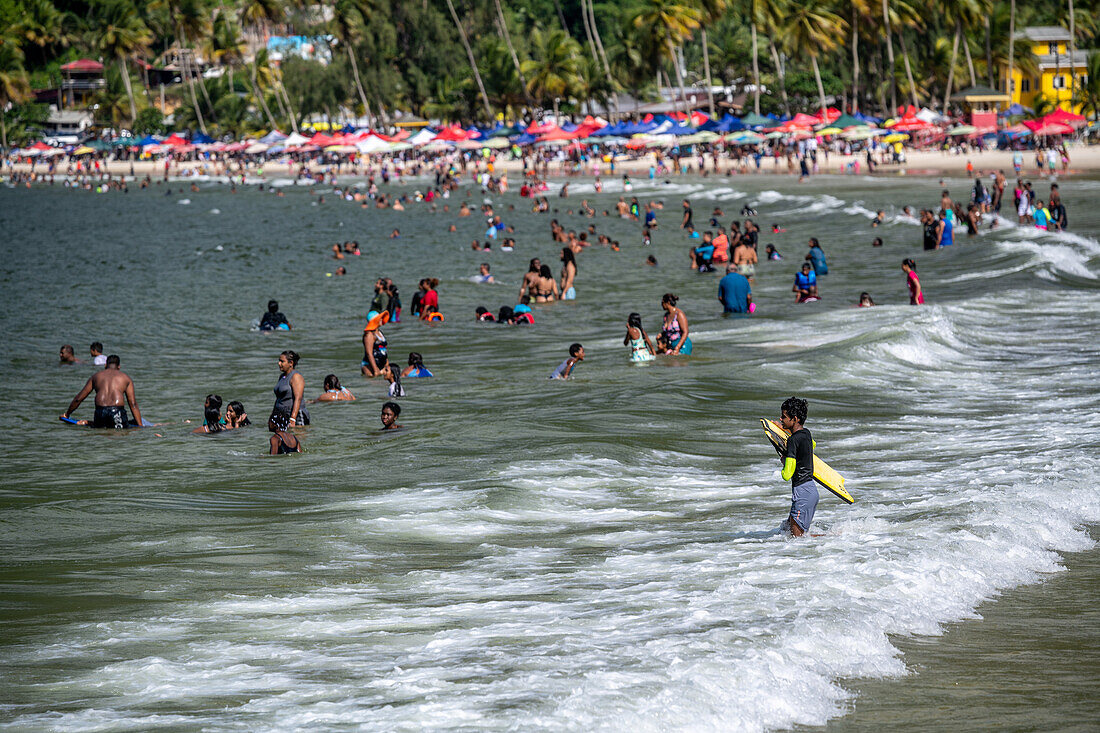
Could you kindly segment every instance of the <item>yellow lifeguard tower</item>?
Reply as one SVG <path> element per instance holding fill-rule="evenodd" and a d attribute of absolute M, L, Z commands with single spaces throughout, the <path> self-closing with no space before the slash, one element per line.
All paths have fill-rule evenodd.
<path fill-rule="evenodd" d="M 1037 63 L 1037 76 L 1021 68 L 1019 63 L 1014 64 L 1010 81 L 1008 63 L 1001 62 L 999 73 L 999 79 L 1004 90 L 1010 97 L 1009 105 L 1018 104 L 1028 107 L 1034 107 L 1034 101 L 1040 94 L 1054 102 L 1058 108 L 1077 113 L 1080 106 L 1072 103 L 1072 90 L 1081 86 L 1087 78 L 1087 61 L 1093 51 L 1076 49 L 1071 53 L 1069 48 L 1070 34 L 1068 30 L 1058 26 L 1027 27 L 1015 35 L 1016 43 L 1030 45 Z"/>

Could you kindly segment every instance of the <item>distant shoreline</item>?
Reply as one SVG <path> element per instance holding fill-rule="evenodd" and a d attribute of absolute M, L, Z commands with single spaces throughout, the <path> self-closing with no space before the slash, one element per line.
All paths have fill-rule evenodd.
<path fill-rule="evenodd" d="M 972 162 L 976 173 L 987 175 L 1001 169 L 1010 180 L 1016 177 L 1013 168 L 1013 151 L 992 150 L 955 155 L 939 151 L 920 151 L 906 150 L 907 162 L 903 165 L 876 165 L 873 175 L 881 177 L 913 176 L 922 177 L 965 174 L 968 161 Z M 1057 171 L 1058 176 L 1100 173 L 1100 146 L 1069 146 L 1068 151 L 1070 160 L 1067 172 Z M 136 176 L 164 177 L 163 160 L 125 161 L 114 160 L 102 162 L 106 171 L 115 176 L 130 174 L 131 165 Z M 845 169 L 851 163 L 859 161 L 858 175 L 868 175 L 865 158 L 861 153 L 848 156 L 819 154 L 818 174 L 841 174 L 853 172 Z M 652 156 L 616 162 L 614 174 L 606 162 L 601 169 L 601 176 L 606 182 L 625 173 L 636 177 L 647 176 Z M 777 167 L 771 157 L 762 160 L 759 172 L 751 161 L 748 175 L 735 171 L 731 177 L 763 175 L 798 176 L 797 163 L 792 174 L 783 159 Z M 297 163 L 287 164 L 268 160 L 262 166 L 265 178 L 282 177 L 295 177 L 299 168 Z M 494 163 L 496 171 L 506 171 L 517 189 L 522 175 L 522 162 L 517 160 L 500 160 Z M 1035 151 L 1022 151 L 1024 165 L 1021 177 L 1030 178 L 1049 175 L 1049 171 L 1038 172 Z M 550 177 L 593 178 L 590 164 L 585 164 L 576 176 L 566 176 L 557 163 L 550 165 Z M 199 161 L 184 161 L 172 166 L 169 175 L 176 176 L 201 165 Z M 11 172 L 30 173 L 31 166 L 24 163 L 3 166 L 5 176 Z M 708 155 L 708 175 L 724 175 L 732 166 L 732 160 L 720 160 L 717 174 L 709 168 L 710 160 Z M 343 166 L 340 176 L 356 175 L 353 171 L 358 166 Z M 258 166 L 252 164 L 245 171 L 251 178 L 258 174 Z M 55 175 L 63 175 L 68 162 L 59 162 Z M 308 167 L 315 171 L 326 170 L 331 166 L 312 164 Z M 44 173 L 44 167 L 36 164 L 34 171 Z M 669 172 L 660 177 L 678 177 L 676 173 Z M 219 169 L 218 175 L 227 175 Z"/>

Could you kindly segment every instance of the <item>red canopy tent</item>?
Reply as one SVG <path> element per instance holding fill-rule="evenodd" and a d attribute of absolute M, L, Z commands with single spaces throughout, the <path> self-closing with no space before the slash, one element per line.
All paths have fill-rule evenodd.
<path fill-rule="evenodd" d="M 841 111 L 833 107 L 829 107 L 820 112 L 819 115 L 820 121 L 827 124 L 839 119 L 842 115 Z"/>
<path fill-rule="evenodd" d="M 455 126 L 444 128 L 432 139 L 437 140 L 455 142 L 469 139 L 467 132 L 460 127 L 456 125 Z"/>
<path fill-rule="evenodd" d="M 1033 135 L 1039 136 L 1060 135 L 1073 134 L 1074 130 L 1068 125 L 1055 122 L 1050 122 L 1045 118 L 1039 120 L 1025 120 L 1022 124 L 1032 131 Z"/>
<path fill-rule="evenodd" d="M 1043 123 L 1052 123 L 1066 125 L 1072 128 L 1076 129 L 1084 125 L 1087 121 L 1086 117 L 1059 108 L 1055 111 L 1042 118 Z"/>
<path fill-rule="evenodd" d="M 526 133 L 532 135 L 540 135 L 545 134 L 559 128 L 555 123 L 551 122 L 540 123 L 532 122 L 526 130 Z"/>
<path fill-rule="evenodd" d="M 576 132 L 568 132 L 560 128 L 556 128 L 538 137 L 537 142 L 545 142 L 561 140 L 572 140 L 577 137 Z"/>
<path fill-rule="evenodd" d="M 320 132 L 317 132 L 309 139 L 308 144 L 322 147 L 327 146 L 332 144 L 332 138 Z"/>
<path fill-rule="evenodd" d="M 909 132 L 927 129 L 931 127 L 931 124 L 912 115 L 906 115 L 889 128 L 901 132 Z"/>
<path fill-rule="evenodd" d="M 787 127 L 811 127 L 815 125 L 821 124 L 822 120 L 820 117 L 799 112 L 787 123 Z"/>
<path fill-rule="evenodd" d="M 162 145 L 172 147 L 184 147 L 190 144 L 188 141 L 175 134 L 172 134 L 160 144 Z"/>

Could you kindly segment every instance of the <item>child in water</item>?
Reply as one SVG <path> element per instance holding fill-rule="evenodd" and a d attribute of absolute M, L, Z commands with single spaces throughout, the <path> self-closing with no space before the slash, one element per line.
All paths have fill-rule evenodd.
<path fill-rule="evenodd" d="M 574 343 L 569 348 L 569 357 L 565 360 L 555 369 L 550 378 L 553 379 L 568 379 L 577 363 L 584 360 L 585 355 L 583 346 L 579 343 Z"/>

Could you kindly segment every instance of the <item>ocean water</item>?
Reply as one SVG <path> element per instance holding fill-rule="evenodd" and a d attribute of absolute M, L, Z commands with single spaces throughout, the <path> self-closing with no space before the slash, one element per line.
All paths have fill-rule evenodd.
<path fill-rule="evenodd" d="M 578 180 L 550 215 L 531 214 L 516 193 L 489 196 L 469 186 L 435 207 L 412 203 L 405 212 L 364 210 L 323 188 L 274 183 L 282 195 L 208 181 L 102 195 L 56 187 L 0 188 L 0 315 L 7 348 L 0 369 L 11 403 L 0 437 L 5 479 L 0 486 L 0 728 L 15 730 L 652 730 L 770 730 L 858 720 L 862 706 L 884 705 L 915 674 L 904 649 L 966 619 L 1011 589 L 1060 579 L 1077 595 L 1095 596 L 1095 573 L 1074 582 L 1074 557 L 1095 547 L 1090 532 L 1100 520 L 1099 346 L 1100 181 L 1062 180 L 1073 233 L 1048 234 L 1009 223 L 936 253 L 921 251 L 920 228 L 900 211 L 939 203 L 936 179 L 734 177 L 639 181 L 629 196 L 665 202 L 651 247 L 643 247 L 638 224 L 602 215 L 620 196 L 613 182 L 599 195 Z M 785 259 L 758 265 L 753 318 L 722 317 L 716 275 L 687 269 L 687 241 L 675 228 L 686 196 L 701 228 L 717 206 L 728 223 L 746 203 Z M 385 327 L 395 363 L 418 350 L 436 378 L 406 381 L 400 433 L 378 433 L 385 384 L 358 376 L 363 319 L 377 275 L 393 276 L 407 305 L 421 277 L 439 277 L 442 325 L 406 321 Z M 791 496 L 758 423 L 791 394 L 806 397 L 818 452 L 845 476 L 856 504 L 846 506 L 823 489 L 812 538 L 793 540 L 778 532 Z M 151 429 L 109 435 L 56 421 L 92 367 L 56 365 L 57 347 L 72 342 L 83 359 L 93 339 L 120 355 Z M 474 323 L 474 307 L 513 305 L 530 256 L 559 267 L 548 220 L 578 229 L 592 225 L 623 243 L 620 253 L 597 246 L 579 255 L 578 300 L 537 306 L 531 329 Z M 267 458 L 266 418 L 282 349 L 298 350 L 311 398 L 331 372 L 359 397 L 355 403 L 315 405 L 301 455 Z M 632 366 L 622 341 L 627 313 L 637 311 L 655 334 L 663 292 L 675 292 L 690 321 L 694 356 Z M 485 220 L 456 218 L 457 204 L 487 199 L 516 231 L 516 252 L 472 252 Z M 192 436 L 208 392 L 243 401 L 257 426 L 225 435 Z M 830 262 L 818 303 L 795 305 L 790 287 L 811 235 L 820 239 Z M 266 336 L 250 328 L 269 298 L 277 298 L 295 330 Z M 900 261 L 915 257 L 928 304 L 910 308 Z M 575 341 L 588 356 L 567 383 L 546 380 Z M 353 238 L 364 254 L 347 258 L 348 277 L 332 277 L 331 243 Z M 927 706 L 917 699 L 889 707 L 892 725 L 927 723 Z M 981 675 L 979 661 L 949 657 L 957 674 Z M 500 285 L 472 283 L 480 262 L 489 262 Z M 600 213 L 591 220 L 574 213 L 586 196 Z M 871 230 L 868 218 L 885 208 L 889 224 Z M 970 188 L 962 179 L 944 182 L 958 197 Z M 853 308 L 864 290 L 879 306 Z"/>

